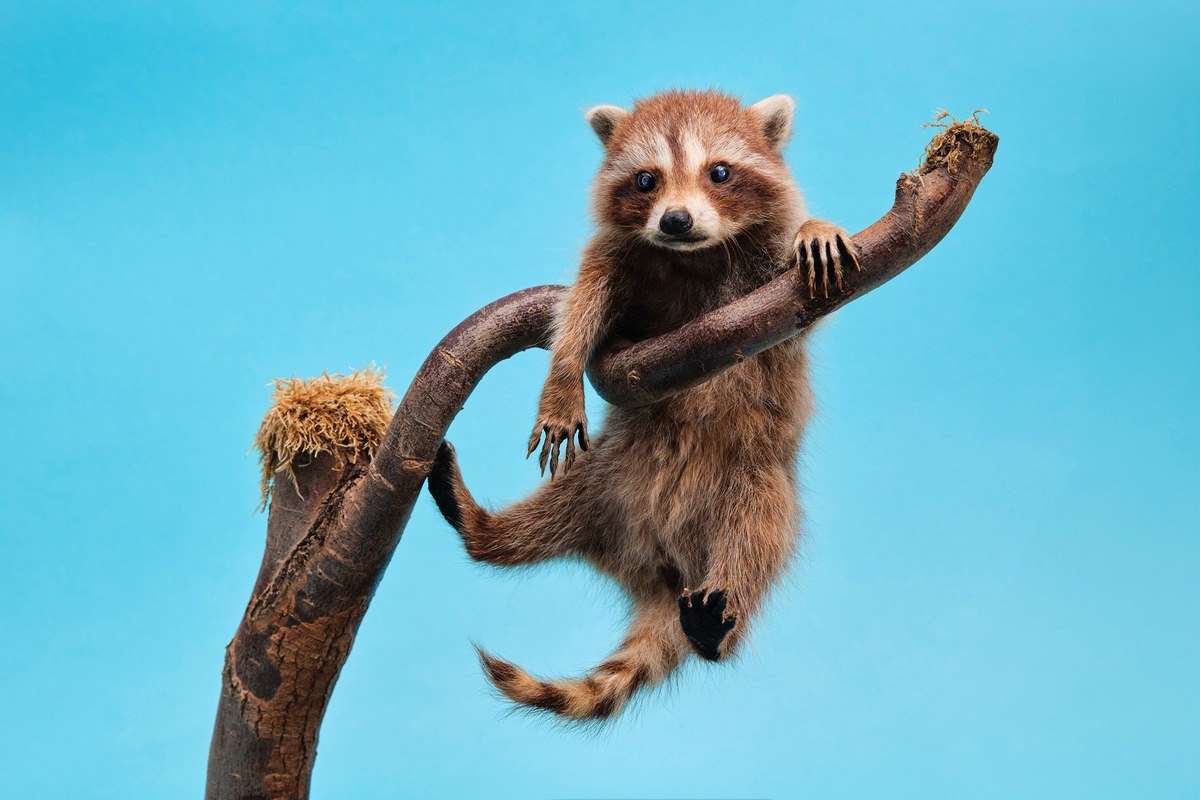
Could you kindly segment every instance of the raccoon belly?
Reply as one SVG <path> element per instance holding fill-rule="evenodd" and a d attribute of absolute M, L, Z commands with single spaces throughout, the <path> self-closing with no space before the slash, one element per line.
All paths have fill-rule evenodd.
<path fill-rule="evenodd" d="M 626 511 L 631 537 L 641 543 L 640 552 L 653 555 L 646 568 L 676 570 L 686 586 L 701 580 L 707 567 L 708 543 L 714 530 L 728 528 L 726 508 L 747 490 L 743 474 L 727 443 L 704 426 L 683 425 L 631 426 L 623 431 L 620 426 L 606 430 L 604 460 L 622 468 L 608 473 L 609 487 Z"/>

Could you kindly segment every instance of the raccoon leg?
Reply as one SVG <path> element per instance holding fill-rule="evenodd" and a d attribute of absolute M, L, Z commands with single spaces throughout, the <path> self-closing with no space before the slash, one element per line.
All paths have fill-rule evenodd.
<path fill-rule="evenodd" d="M 528 564 L 587 549 L 596 516 L 584 491 L 583 480 L 589 459 L 582 462 L 569 474 L 544 485 L 529 497 L 493 514 L 477 504 L 464 483 L 452 444 L 443 441 L 428 479 L 429 490 L 446 520 L 458 531 L 471 559 L 499 565 Z"/>
<path fill-rule="evenodd" d="M 781 472 L 747 475 L 737 488 L 730 488 L 714 518 L 724 520 L 727 528 L 711 535 L 708 572 L 699 591 L 685 593 L 678 601 L 680 624 L 696 652 L 707 660 L 715 661 L 731 654 L 746 637 L 750 621 L 759 609 L 769 589 L 785 568 L 793 550 L 799 515 L 794 486 L 787 473 Z"/>
<path fill-rule="evenodd" d="M 601 720 L 614 716 L 637 691 L 663 682 L 679 665 L 687 654 L 688 645 L 679 628 L 675 602 L 671 593 L 659 592 L 656 596 L 637 603 L 635 617 L 623 641 L 614 653 L 583 679 L 538 680 L 520 667 L 479 650 L 481 662 L 490 681 L 512 701 L 532 708 L 551 712 L 571 720 Z"/>

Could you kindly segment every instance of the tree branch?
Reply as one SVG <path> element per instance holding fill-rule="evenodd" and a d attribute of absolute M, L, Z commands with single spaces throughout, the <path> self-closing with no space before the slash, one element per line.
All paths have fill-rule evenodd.
<path fill-rule="evenodd" d="M 208 764 L 207 798 L 307 798 L 319 728 L 332 690 L 374 592 L 394 552 L 446 430 L 480 379 L 496 363 L 530 347 L 547 345 L 553 310 L 567 289 L 545 285 L 512 294 L 474 313 L 441 341 L 419 370 L 380 441 L 367 425 L 359 438 L 314 444 L 299 454 L 268 453 L 267 463 L 289 464 L 294 480 L 274 481 L 263 564 L 242 622 L 227 649 L 221 694 Z M 798 282 L 790 272 L 739 300 L 673 332 L 597 358 L 589 374 L 602 397 L 618 405 L 642 405 L 701 382 L 740 361 L 801 332 L 838 307 L 895 276 L 931 249 L 956 222 L 992 161 L 998 139 L 971 122 L 953 124 L 933 139 L 918 175 L 899 178 L 893 210 L 854 239 L 863 270 L 846 274 L 842 286 L 810 299 L 806 282 Z M 325 403 L 323 410 L 336 415 L 343 408 Z"/>

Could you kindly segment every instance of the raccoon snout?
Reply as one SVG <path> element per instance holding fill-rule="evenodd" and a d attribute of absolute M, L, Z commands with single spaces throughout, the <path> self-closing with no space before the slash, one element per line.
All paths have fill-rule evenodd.
<path fill-rule="evenodd" d="M 669 209 L 660 217 L 659 227 L 662 232 L 669 235 L 680 235 L 689 231 L 693 225 L 693 219 L 689 212 L 685 209 Z"/>

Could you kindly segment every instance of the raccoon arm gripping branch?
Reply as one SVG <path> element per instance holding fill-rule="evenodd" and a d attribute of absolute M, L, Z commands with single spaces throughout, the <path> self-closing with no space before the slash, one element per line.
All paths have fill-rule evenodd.
<path fill-rule="evenodd" d="M 971 121 L 952 124 L 932 140 L 917 174 L 903 174 L 897 182 L 894 206 L 882 219 L 853 237 L 861 270 L 846 270 L 838 286 L 817 287 L 816 297 L 810 295 L 807 277 L 793 268 L 757 290 L 670 333 L 618 350 L 599 353 L 589 366 L 588 374 L 599 395 L 616 406 L 633 407 L 646 405 L 707 380 L 739 362 L 799 334 L 836 309 L 893 278 L 932 249 L 958 220 L 993 160 L 999 137 Z"/>

